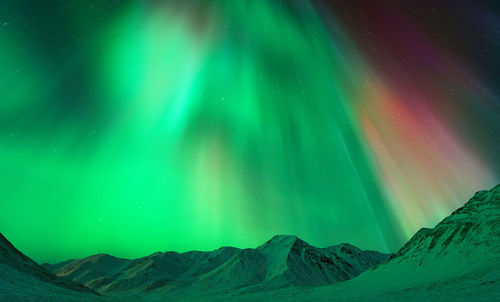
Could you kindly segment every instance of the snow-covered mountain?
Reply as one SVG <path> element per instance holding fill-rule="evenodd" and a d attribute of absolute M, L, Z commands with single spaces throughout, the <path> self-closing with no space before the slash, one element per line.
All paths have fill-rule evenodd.
<path fill-rule="evenodd" d="M 389 255 L 371 251 L 363 251 L 358 248 L 346 243 L 326 248 L 317 248 L 294 236 L 276 236 L 256 250 L 261 252 L 266 260 L 266 278 L 270 283 L 274 283 L 276 287 L 283 287 L 293 285 L 300 285 L 315 286 L 329 284 L 347 280 L 352 278 L 369 268 L 387 259 Z"/>
<path fill-rule="evenodd" d="M 489 271 L 494 268 L 500 270 L 500 184 L 489 191 L 479 191 L 463 206 L 444 219 L 432 229 L 428 228 L 421 229 L 393 256 L 386 262 L 373 269 L 379 279 L 383 276 L 393 279 L 397 276 L 398 283 L 411 285 L 421 283 L 427 283 L 469 274 L 485 270 Z"/>
<path fill-rule="evenodd" d="M 280 289 L 275 291 L 240 295 L 219 296 L 213 301 L 331 301 L 476 301 L 500 301 L 500 184 L 489 191 L 479 191 L 463 206 L 444 219 L 433 228 L 424 228 L 419 231 L 394 255 L 384 262 L 369 269 L 350 281 L 305 290 L 301 288 Z"/>
<path fill-rule="evenodd" d="M 491 190 L 478 192 L 464 205 L 434 227 L 421 229 L 395 254 L 391 256 L 369 251 L 363 251 L 347 243 L 322 249 L 312 246 L 294 236 L 277 236 L 255 249 L 241 249 L 226 247 L 210 252 L 158 253 L 135 260 L 120 259 L 107 255 L 97 255 L 79 260 L 73 260 L 53 265 L 43 265 L 60 277 L 55 277 L 15 249 L 6 239 L 0 236 L 0 300 L 61 301 L 109 301 L 114 300 L 143 302 L 168 301 L 333 301 L 500 301 L 500 184 Z M 73 282 L 65 281 L 63 277 L 76 281 L 113 298 L 108 298 L 82 293 L 88 289 Z"/>
<path fill-rule="evenodd" d="M 283 236 L 277 236 L 255 249 L 240 249 L 229 247 L 223 247 L 211 252 L 196 252 L 178 253 L 174 252 L 156 253 L 146 257 L 134 260 L 119 259 L 108 255 L 97 255 L 79 260 L 74 260 L 52 265 L 44 264 L 45 267 L 59 276 L 69 278 L 107 295 L 122 295 L 142 293 L 159 292 L 184 294 L 188 292 L 219 293 L 231 291 L 246 292 L 259 291 L 294 286 L 313 286 L 330 284 L 351 279 L 370 267 L 379 263 L 388 258 L 388 255 L 372 251 L 363 251 L 349 244 L 343 244 L 326 248 L 317 248 L 294 236 Z"/>
<path fill-rule="evenodd" d="M 62 299 L 68 299 L 68 297 L 78 297 L 89 300 L 99 300 L 97 293 L 83 285 L 73 281 L 55 275 L 39 265 L 19 251 L 0 233 L 0 301 L 33 301 L 33 296 L 40 298 L 44 297 L 48 299 L 57 300 L 57 297 L 65 297 Z"/>

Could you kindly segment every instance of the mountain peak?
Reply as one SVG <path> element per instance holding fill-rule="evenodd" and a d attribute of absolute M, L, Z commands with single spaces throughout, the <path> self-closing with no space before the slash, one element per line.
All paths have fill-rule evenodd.
<path fill-rule="evenodd" d="M 297 236 L 293 235 L 288 235 L 282 234 L 280 235 L 275 235 L 267 242 L 273 241 L 277 241 L 277 240 L 281 241 L 286 240 L 295 240 L 300 239 Z"/>
<path fill-rule="evenodd" d="M 306 242 L 294 235 L 275 235 L 269 240 L 260 247 L 268 246 L 272 245 L 273 246 L 279 245 L 280 246 L 288 246 L 290 247 L 297 243 L 301 242 L 299 243 Z"/>
<path fill-rule="evenodd" d="M 296 250 L 302 246 L 309 246 L 308 244 L 300 239 L 296 236 L 292 235 L 275 235 L 269 240 L 265 243 L 256 248 L 262 253 L 271 255 L 276 256 L 281 259 L 285 259 L 287 254 L 289 254 L 292 250 Z"/>

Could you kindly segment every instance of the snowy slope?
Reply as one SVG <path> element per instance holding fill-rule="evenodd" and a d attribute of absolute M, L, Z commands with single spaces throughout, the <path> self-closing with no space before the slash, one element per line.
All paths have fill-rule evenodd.
<path fill-rule="evenodd" d="M 0 301 L 70 301 L 74 300 L 87 301 L 99 301 L 103 299 L 90 289 L 78 283 L 56 276 L 40 266 L 19 251 L 0 233 Z"/>
<path fill-rule="evenodd" d="M 0 233 L 0 264 L 7 266 L 14 270 L 29 276 L 34 277 L 42 281 L 54 284 L 55 285 L 78 291 L 91 293 L 93 291 L 86 287 L 78 283 L 59 277 L 48 271 L 20 252 Z"/>
<path fill-rule="evenodd" d="M 479 191 L 462 207 L 443 220 L 435 227 L 431 229 L 424 228 L 417 232 L 390 260 L 373 270 L 379 279 L 385 276 L 392 279 L 397 275 L 398 285 L 409 285 L 432 282 L 469 274 L 479 271 L 500 270 L 500 185 L 498 185 L 490 191 Z"/>

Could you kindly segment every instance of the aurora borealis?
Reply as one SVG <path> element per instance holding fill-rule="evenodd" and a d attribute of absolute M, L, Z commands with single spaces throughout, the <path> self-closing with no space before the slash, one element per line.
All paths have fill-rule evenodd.
<path fill-rule="evenodd" d="M 103 252 L 122 257 L 138 257 L 158 251 L 210 250 L 225 245 L 253 248 L 277 234 L 294 234 L 319 247 L 346 241 L 366 249 L 393 252 L 420 228 L 432 226 L 479 190 L 500 183 L 500 59 L 500 11 L 497 5 L 477 2 L 429 1 L 411 5 L 395 1 L 350 1 L 343 4 L 326 1 L 221 1 L 54 1 L 48 4 L 9 0 L 0 3 L 0 120 L 0 231 L 19 248 L 38 261 L 59 261 Z"/>

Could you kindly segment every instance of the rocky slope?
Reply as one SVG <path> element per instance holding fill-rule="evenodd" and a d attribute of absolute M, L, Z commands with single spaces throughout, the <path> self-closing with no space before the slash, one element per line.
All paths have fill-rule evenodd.
<path fill-rule="evenodd" d="M 370 267 L 386 259 L 389 255 L 371 251 L 363 251 L 349 244 L 343 244 L 326 248 L 317 248 L 294 236 L 277 236 L 255 249 L 240 249 L 229 247 L 224 247 L 211 252 L 159 253 L 135 260 L 120 259 L 107 255 L 98 255 L 79 260 L 74 260 L 52 265 L 47 264 L 43 266 L 58 275 L 80 282 L 101 293 L 109 295 L 122 295 L 157 292 L 185 294 L 194 292 L 213 293 L 220 293 L 229 291 L 250 292 L 293 286 L 313 286 L 330 284 L 351 279 Z"/>

